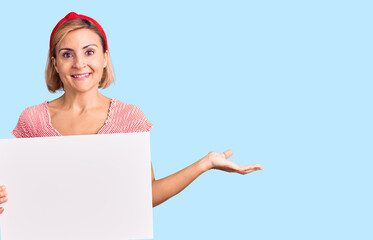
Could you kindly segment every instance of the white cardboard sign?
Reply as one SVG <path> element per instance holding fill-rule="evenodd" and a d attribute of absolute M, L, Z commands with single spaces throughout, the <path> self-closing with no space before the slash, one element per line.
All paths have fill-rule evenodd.
<path fill-rule="evenodd" d="M 152 199 L 150 151 L 150 137 L 148 132 L 142 133 L 111 134 L 13 139 L 0 139 L 0 184 L 6 185 L 8 194 L 8 202 L 1 205 L 6 209 L 0 216 L 1 228 L 1 240 L 100 240 L 153 239 Z"/>

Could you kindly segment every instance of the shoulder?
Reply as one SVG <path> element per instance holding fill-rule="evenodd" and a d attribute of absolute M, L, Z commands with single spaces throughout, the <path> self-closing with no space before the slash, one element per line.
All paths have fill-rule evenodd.
<path fill-rule="evenodd" d="M 20 118 L 25 119 L 32 119 L 42 114 L 46 104 L 47 104 L 47 101 L 44 102 L 44 103 L 32 106 L 29 107 L 24 110 L 21 114 Z"/>
<path fill-rule="evenodd" d="M 44 103 L 36 105 L 29 107 L 22 111 L 22 112 L 18 120 L 18 122 L 15 128 L 12 132 L 15 137 L 33 137 L 36 128 L 40 127 L 44 124 L 46 116 L 45 111 L 45 109 L 47 102 L 46 100 Z"/>
<path fill-rule="evenodd" d="M 140 108 L 135 105 L 122 102 L 114 98 L 113 101 L 113 106 L 111 110 L 113 116 L 122 118 L 126 118 L 130 117 L 131 118 L 142 117 L 144 116 Z"/>
<path fill-rule="evenodd" d="M 124 132 L 140 132 L 149 131 L 153 126 L 148 120 L 143 113 L 140 108 L 135 105 L 122 102 L 116 99 L 113 99 L 113 106 L 110 111 L 109 115 L 112 123 L 118 126 L 122 126 Z"/>

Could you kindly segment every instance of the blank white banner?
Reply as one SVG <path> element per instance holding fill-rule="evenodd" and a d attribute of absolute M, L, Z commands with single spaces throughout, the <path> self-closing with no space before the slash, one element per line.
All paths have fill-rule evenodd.
<path fill-rule="evenodd" d="M 8 194 L 8 202 L 1 205 L 6 209 L 0 216 L 1 224 L 1 240 L 104 240 L 149 239 L 153 238 L 152 195 L 151 182 L 150 147 L 150 137 L 148 132 L 139 133 L 71 136 L 56 137 L 13 139 L 0 139 L 0 184 L 6 185 Z"/>

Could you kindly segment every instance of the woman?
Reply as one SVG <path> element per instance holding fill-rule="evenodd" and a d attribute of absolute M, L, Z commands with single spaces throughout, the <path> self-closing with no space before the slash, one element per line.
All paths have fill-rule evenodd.
<path fill-rule="evenodd" d="M 49 91 L 54 92 L 62 89 L 65 93 L 60 97 L 50 102 L 46 101 L 42 104 L 30 107 L 23 111 L 15 128 L 12 133 L 16 137 L 39 137 L 73 135 L 139 132 L 149 131 L 153 126 L 145 117 L 139 108 L 133 105 L 123 103 L 115 98 L 111 99 L 104 96 L 97 89 L 106 88 L 113 82 L 114 78 L 105 32 L 102 28 L 94 19 L 71 12 L 58 22 L 51 34 L 48 61 L 46 72 L 46 80 Z M 262 170 L 262 166 L 257 164 L 242 166 L 227 160 L 233 153 L 230 149 L 223 153 L 211 152 L 196 162 L 180 171 L 162 179 L 156 180 L 152 169 L 153 208 L 180 192 L 200 175 L 211 169 L 217 169 L 229 172 L 234 172 L 245 174 L 258 170 Z M 5 186 L 0 186 L 0 205 L 8 200 Z M 0 214 L 4 211 L 4 207 L 0 207 Z"/>

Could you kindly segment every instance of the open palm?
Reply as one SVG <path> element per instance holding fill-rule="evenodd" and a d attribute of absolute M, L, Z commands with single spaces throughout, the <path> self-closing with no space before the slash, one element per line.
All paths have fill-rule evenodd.
<path fill-rule="evenodd" d="M 223 153 L 222 154 L 217 152 L 211 152 L 206 156 L 209 162 L 211 170 L 212 169 L 217 169 L 228 172 L 234 172 L 242 174 L 246 174 L 254 171 L 261 170 L 264 168 L 260 164 L 242 165 L 238 165 L 238 164 L 231 161 L 227 160 L 230 156 L 232 156 L 233 152 L 232 150 L 228 150 Z"/>

